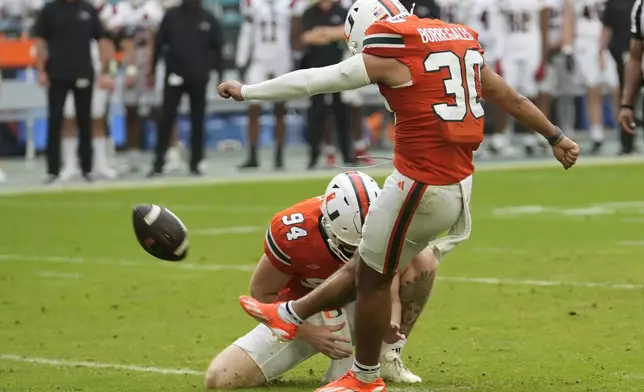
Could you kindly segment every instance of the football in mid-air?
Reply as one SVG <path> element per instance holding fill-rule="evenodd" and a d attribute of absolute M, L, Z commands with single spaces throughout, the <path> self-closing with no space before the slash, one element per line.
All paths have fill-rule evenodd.
<path fill-rule="evenodd" d="M 186 257 L 188 249 L 188 244 L 187 229 L 181 220 L 167 208 L 152 204 L 140 204 L 133 207 L 133 224 L 135 233 L 140 244 L 149 254 L 157 258 L 168 261 L 181 261 Z"/>

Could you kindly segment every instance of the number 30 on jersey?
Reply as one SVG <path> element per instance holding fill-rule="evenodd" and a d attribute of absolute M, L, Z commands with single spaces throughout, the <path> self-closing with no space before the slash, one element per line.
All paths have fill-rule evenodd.
<path fill-rule="evenodd" d="M 464 120 L 469 110 L 476 119 L 481 118 L 484 114 L 484 110 L 480 102 L 480 95 L 477 89 L 477 77 L 480 82 L 480 70 L 484 62 L 483 57 L 479 51 L 474 49 L 470 49 L 466 51 L 465 55 L 462 59 L 455 53 L 450 51 L 440 52 L 435 52 L 428 55 L 424 63 L 425 72 L 437 72 L 444 68 L 449 69 L 449 76 L 443 80 L 446 95 L 450 96 L 454 98 L 454 104 L 443 103 L 435 104 L 433 108 L 436 114 L 444 121 L 455 122 L 459 122 Z M 463 81 L 463 73 L 465 76 L 465 81 Z"/>
<path fill-rule="evenodd" d="M 300 213 L 296 213 L 291 215 L 286 215 L 282 217 L 282 221 L 285 226 L 291 226 L 286 234 L 288 241 L 296 240 L 299 238 L 307 236 L 308 232 L 304 229 L 294 225 L 300 224 L 304 222 L 304 215 Z"/>

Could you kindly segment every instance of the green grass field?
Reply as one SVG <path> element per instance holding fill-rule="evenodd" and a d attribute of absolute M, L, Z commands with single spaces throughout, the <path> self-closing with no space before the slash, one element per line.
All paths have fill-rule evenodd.
<path fill-rule="evenodd" d="M 272 214 L 294 202 L 324 192 L 325 180 L 10 196 L 0 199 L 0 391 L 77 391 L 142 392 L 203 390 L 201 373 L 215 354 L 256 324 L 240 310 L 236 296 L 246 293 L 250 270 L 262 253 L 264 229 Z M 426 381 L 420 386 L 391 390 L 511 392 L 572 391 L 644 391 L 644 232 L 644 185 L 642 181 L 643 165 L 576 168 L 569 172 L 554 169 L 484 172 L 475 175 L 472 239 L 445 258 L 435 292 L 405 351 L 406 364 Z M 191 232 L 190 257 L 183 263 L 170 263 L 152 259 L 138 246 L 131 227 L 131 205 L 141 202 L 161 203 L 181 216 Z M 285 376 L 271 391 L 312 391 L 326 370 L 325 358 L 315 358 Z M 78 362 L 95 362 L 95 367 L 79 366 Z M 193 370 L 172 374 L 171 369 Z"/>

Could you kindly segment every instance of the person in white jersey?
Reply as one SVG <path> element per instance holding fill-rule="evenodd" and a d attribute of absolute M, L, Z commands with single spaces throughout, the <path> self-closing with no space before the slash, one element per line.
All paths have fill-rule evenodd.
<path fill-rule="evenodd" d="M 445 22 L 459 24 L 466 24 L 469 18 L 470 8 L 476 0 L 436 0 L 436 2 L 440 8 L 440 19 Z"/>
<path fill-rule="evenodd" d="M 117 173 L 110 165 L 108 160 L 107 113 L 113 86 L 107 89 L 100 88 L 95 82 L 91 108 L 92 130 L 92 145 L 94 156 L 92 172 L 99 178 L 112 179 L 116 177 Z M 73 92 L 69 92 L 65 101 L 63 116 L 62 143 L 61 148 L 63 165 L 60 174 L 60 180 L 69 180 L 80 175 L 80 168 L 77 155 L 78 143 L 76 120 L 76 109 Z M 99 17 L 108 32 L 113 31 L 119 28 L 117 16 L 119 6 L 110 4 L 104 0 L 95 0 L 93 4 L 99 13 Z M 95 71 L 100 69 L 101 61 L 98 44 L 95 40 L 91 45 L 91 54 Z M 111 56 L 114 56 L 114 47 L 112 47 Z"/>
<path fill-rule="evenodd" d="M 571 21 L 573 25 L 566 29 L 564 40 L 564 51 L 568 53 L 573 52 L 576 67 L 587 90 L 587 109 L 589 118 L 590 136 L 593 143 L 591 153 L 599 153 L 604 141 L 604 120 L 602 100 L 604 88 L 609 88 L 614 95 L 619 87 L 619 82 L 615 63 L 607 50 L 600 50 L 602 29 L 601 15 L 603 10 L 603 0 L 566 0 L 566 7 L 572 16 Z"/>
<path fill-rule="evenodd" d="M 551 111 L 552 100 L 555 95 L 558 99 L 557 104 L 557 124 L 565 131 L 573 132 L 575 111 L 573 94 L 575 89 L 572 58 L 570 53 L 563 53 L 563 34 L 564 18 L 568 18 L 569 13 L 565 12 L 565 0 L 550 0 L 550 13 L 548 27 L 548 65 L 545 78 L 541 84 L 541 93 L 538 104 L 543 113 L 552 121 L 554 120 Z"/>
<path fill-rule="evenodd" d="M 497 4 L 501 13 L 500 34 L 503 38 L 501 53 L 503 54 L 500 64 L 502 75 L 509 85 L 531 100 L 536 101 L 539 94 L 539 85 L 545 76 L 547 63 L 547 40 L 549 12 L 550 5 L 547 0 L 498 0 Z M 532 155 L 537 147 L 539 139 L 531 132 L 522 131 L 521 139 L 527 155 Z"/>
<path fill-rule="evenodd" d="M 126 139 L 128 159 L 123 171 L 132 173 L 138 171 L 141 163 L 140 140 L 144 119 L 152 119 L 158 124 L 160 117 L 160 111 L 161 99 L 165 69 L 162 62 L 157 66 L 155 78 L 154 88 L 149 87 L 146 77 L 152 50 L 154 34 L 161 22 L 166 8 L 171 6 L 171 2 L 156 0 L 129 0 L 130 9 L 126 17 L 127 25 L 124 32 L 122 44 L 124 53 L 123 65 L 125 75 L 123 96 L 126 112 Z M 166 155 L 166 163 L 163 171 L 172 171 L 180 169 L 183 165 L 178 140 L 178 132 L 175 127 L 169 150 Z"/>
<path fill-rule="evenodd" d="M 464 7 L 467 10 L 461 13 L 465 18 L 463 23 L 478 32 L 479 36 L 478 38 L 485 52 L 486 63 L 494 69 L 498 70 L 502 58 L 503 30 L 501 18 L 502 16 L 497 0 L 469 0 Z M 492 105 L 485 103 L 486 107 L 486 113 L 490 113 L 489 116 L 492 119 L 491 134 L 487 143 L 487 149 L 480 148 L 477 152 L 479 156 L 486 156 L 488 151 L 494 155 L 507 156 L 514 155 L 515 149 L 510 145 L 507 133 L 507 117 L 505 113 Z"/>
<path fill-rule="evenodd" d="M 248 83 L 258 83 L 286 73 L 292 70 L 292 54 L 290 40 L 291 19 L 295 11 L 296 0 L 240 0 L 240 13 L 244 19 L 238 39 L 236 58 L 236 65 L 238 69 L 246 70 L 244 80 Z M 249 149 L 248 159 L 240 165 L 240 169 L 257 168 L 259 164 L 257 153 L 259 140 L 260 120 L 262 108 L 259 102 L 250 102 L 249 111 L 249 125 L 248 129 Z M 275 150 L 274 163 L 275 169 L 283 169 L 283 149 L 286 125 L 285 124 L 286 107 L 284 102 L 274 103 L 275 125 Z"/>

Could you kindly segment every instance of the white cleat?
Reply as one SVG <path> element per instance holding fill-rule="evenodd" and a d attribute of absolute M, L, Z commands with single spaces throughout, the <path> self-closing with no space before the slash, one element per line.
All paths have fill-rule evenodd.
<path fill-rule="evenodd" d="M 80 177 L 80 171 L 78 168 L 74 167 L 63 167 L 63 168 L 60 173 L 59 179 L 62 181 L 69 181 L 77 178 Z"/>
<path fill-rule="evenodd" d="M 3 183 L 7 181 L 7 177 L 5 173 L 1 168 L 0 171 L 0 183 Z"/>
<path fill-rule="evenodd" d="M 164 166 L 163 171 L 165 173 L 175 172 L 180 170 L 183 168 L 184 164 L 182 160 L 180 151 L 178 147 L 171 147 L 168 151 L 166 155 L 166 162 Z"/>
<path fill-rule="evenodd" d="M 110 179 L 114 179 L 118 176 L 118 172 L 115 170 L 111 168 L 106 166 L 107 167 L 100 167 L 94 170 L 93 172 L 97 177 L 110 180 Z"/>
<path fill-rule="evenodd" d="M 422 379 L 418 376 L 414 374 L 404 365 L 400 356 L 393 350 L 391 351 L 387 351 L 380 359 L 381 364 L 380 373 L 384 381 L 395 383 L 404 383 L 409 384 L 422 382 Z"/>

